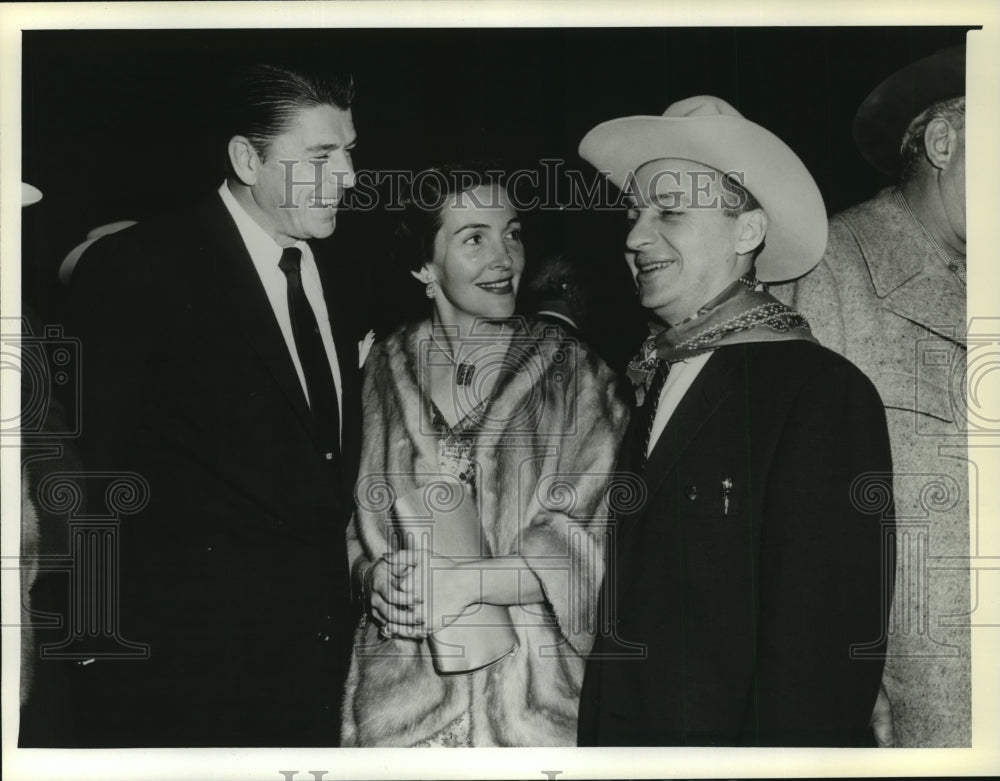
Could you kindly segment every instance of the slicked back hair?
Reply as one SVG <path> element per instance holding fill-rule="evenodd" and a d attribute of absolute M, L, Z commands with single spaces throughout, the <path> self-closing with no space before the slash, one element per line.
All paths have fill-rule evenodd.
<path fill-rule="evenodd" d="M 241 135 L 248 139 L 262 159 L 266 158 L 274 138 L 290 128 L 300 110 L 317 106 L 331 105 L 345 111 L 349 108 L 354 96 L 353 78 L 348 74 L 322 76 L 259 63 L 237 74 L 230 84 L 224 120 L 225 144 L 234 136 Z"/>

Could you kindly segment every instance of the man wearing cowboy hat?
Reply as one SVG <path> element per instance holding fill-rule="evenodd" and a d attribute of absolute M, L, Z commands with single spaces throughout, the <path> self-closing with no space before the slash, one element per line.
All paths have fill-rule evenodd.
<path fill-rule="evenodd" d="M 967 746 L 970 742 L 970 644 L 968 622 L 957 618 L 969 612 L 969 572 L 958 562 L 969 556 L 969 509 L 964 386 L 966 346 L 965 103 L 965 45 L 939 51 L 892 74 L 867 97 L 855 116 L 854 136 L 867 162 L 899 182 L 868 201 L 840 213 L 830 220 L 828 248 L 819 266 L 796 283 L 775 289 L 775 295 L 804 312 L 820 341 L 853 361 L 872 379 L 884 403 L 893 447 L 897 517 L 908 519 L 897 534 L 898 564 L 894 610 L 889 626 L 885 684 L 894 705 L 897 743 L 902 746 Z"/>
<path fill-rule="evenodd" d="M 801 276 L 819 261 L 827 238 L 823 199 L 805 166 L 783 142 L 716 97 L 694 97 L 671 105 L 662 117 L 630 117 L 607 122 L 588 132 L 579 153 L 623 190 L 630 201 L 626 257 L 653 332 L 629 370 L 641 405 L 626 439 L 623 468 L 644 478 L 645 502 L 617 519 L 614 560 L 609 561 L 598 625 L 606 628 L 589 659 L 582 693 L 579 736 L 583 745 L 871 745 L 869 722 L 882 674 L 885 615 L 883 534 L 891 520 L 891 463 L 884 414 L 874 387 L 852 364 L 816 343 L 802 317 L 761 290 L 756 283 Z"/>

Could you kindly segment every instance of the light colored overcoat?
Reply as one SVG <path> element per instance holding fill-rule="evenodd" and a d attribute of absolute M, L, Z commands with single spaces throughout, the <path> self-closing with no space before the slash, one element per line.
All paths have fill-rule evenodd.
<path fill-rule="evenodd" d="M 846 356 L 871 378 L 884 402 L 893 450 L 897 539 L 896 590 L 889 629 L 887 662 L 884 681 L 894 707 L 899 746 L 965 746 L 970 744 L 970 630 L 969 535 L 969 469 L 966 442 L 966 287 L 892 188 L 887 188 L 871 200 L 848 209 L 831 219 L 827 252 L 817 268 L 794 283 L 773 287 L 771 292 L 804 314 L 820 342 Z"/>

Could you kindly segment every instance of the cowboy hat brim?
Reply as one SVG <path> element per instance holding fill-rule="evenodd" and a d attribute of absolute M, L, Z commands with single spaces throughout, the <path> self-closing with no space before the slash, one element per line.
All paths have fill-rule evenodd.
<path fill-rule="evenodd" d="M 586 135 L 579 146 L 579 154 L 620 188 L 637 169 L 650 161 L 666 158 L 690 160 L 733 175 L 760 203 L 769 218 L 764 248 L 756 260 L 757 277 L 762 281 L 775 282 L 798 278 L 817 265 L 825 250 L 827 235 L 827 218 L 823 200 L 815 181 L 797 155 L 773 133 L 739 115 L 712 114 L 684 116 L 636 116 L 612 120 L 597 126 Z"/>
<path fill-rule="evenodd" d="M 21 181 L 21 206 L 23 207 L 35 204 L 41 200 L 43 196 L 41 191 L 32 185 Z"/>

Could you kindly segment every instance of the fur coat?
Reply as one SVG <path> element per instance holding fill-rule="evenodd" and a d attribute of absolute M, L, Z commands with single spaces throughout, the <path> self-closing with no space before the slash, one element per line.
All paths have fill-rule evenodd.
<path fill-rule="evenodd" d="M 970 578 L 966 562 L 970 541 L 969 457 L 974 460 L 976 451 L 966 451 L 968 425 L 964 385 L 966 356 L 966 287 L 946 264 L 922 228 L 899 201 L 896 188 L 887 188 L 871 199 L 831 218 L 827 252 L 815 270 L 793 283 L 772 288 L 773 293 L 805 315 L 820 342 L 851 360 L 873 381 L 884 404 L 892 445 L 897 533 L 897 571 L 884 682 L 894 708 L 897 746 L 905 747 L 967 747 L 971 741 L 970 627 Z"/>
<path fill-rule="evenodd" d="M 32 687 L 34 674 L 34 661 L 37 651 L 31 614 L 31 591 L 38 574 L 40 538 L 40 525 L 37 511 L 31 497 L 28 477 L 25 473 L 22 477 L 21 491 L 22 503 L 21 526 L 20 592 L 21 596 L 21 662 L 20 685 L 20 706 L 27 702 Z"/>
<path fill-rule="evenodd" d="M 595 604 L 603 572 L 603 550 L 613 465 L 629 416 L 611 371 L 588 348 L 551 325 L 525 322 L 512 341 L 503 372 L 486 408 L 487 423 L 476 433 L 477 497 L 483 532 L 494 555 L 524 556 L 543 587 L 544 603 L 509 608 L 520 644 L 516 653 L 472 675 L 439 676 L 433 668 L 427 642 L 402 639 L 379 641 L 377 626 L 363 621 L 357 632 L 343 710 L 343 746 L 409 746 L 430 737 L 470 710 L 472 744 L 482 746 L 575 745 L 578 703 L 585 659 L 594 639 Z M 386 532 L 392 500 L 441 476 L 429 401 L 418 384 L 418 369 L 429 331 L 426 322 L 405 327 L 374 346 L 366 364 L 364 395 L 364 431 L 356 514 L 349 533 L 349 551 L 355 564 L 372 562 L 391 549 Z"/>

